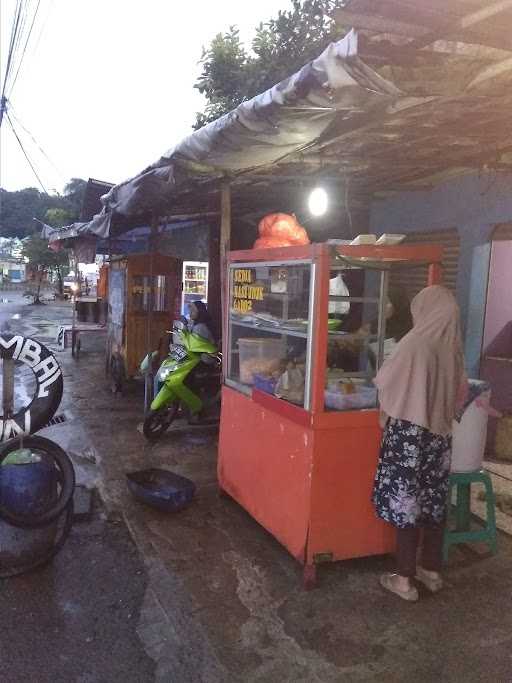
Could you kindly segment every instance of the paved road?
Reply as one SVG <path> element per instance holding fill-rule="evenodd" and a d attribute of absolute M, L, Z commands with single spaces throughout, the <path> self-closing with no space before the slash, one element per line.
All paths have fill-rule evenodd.
<path fill-rule="evenodd" d="M 37 683 L 143 683 L 154 680 L 154 663 L 145 653 L 136 633 L 145 601 L 147 581 L 146 571 L 124 525 L 107 520 L 98 499 L 92 521 L 76 524 L 62 552 L 46 567 L 27 575 L 0 581 L 0 613 L 2 617 L 0 632 L 0 680 L 4 683 L 32 682 Z M 0 330 L 32 336 L 53 347 L 57 323 L 70 321 L 70 306 L 35 307 L 26 305 L 21 296 L 7 292 L 0 301 Z M 70 423 L 68 431 L 73 432 L 79 427 Z M 44 434 L 60 441 L 59 434 Z"/>
<path fill-rule="evenodd" d="M 136 633 L 146 589 L 146 574 L 138 554 L 123 524 L 107 522 L 99 509 L 93 520 L 75 526 L 61 553 L 46 567 L 33 573 L 0 581 L 0 611 L 2 618 L 0 633 L 0 679 L 4 683 L 118 683 L 144 683 L 154 680 L 154 664 L 144 651 Z"/>

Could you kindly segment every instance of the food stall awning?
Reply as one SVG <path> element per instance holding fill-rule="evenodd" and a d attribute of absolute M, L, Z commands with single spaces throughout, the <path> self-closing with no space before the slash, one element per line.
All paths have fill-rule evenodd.
<path fill-rule="evenodd" d="M 390 80 L 381 77 L 358 57 L 356 32 L 351 31 L 341 40 L 328 46 L 322 54 L 289 78 L 250 100 L 239 105 L 236 109 L 188 136 L 140 174 L 112 188 L 103 199 L 105 208 L 87 224 L 74 224 L 52 238 L 62 240 L 87 233 L 104 237 L 134 227 L 129 223 L 138 217 L 145 221 L 152 212 L 164 215 L 172 211 L 174 198 L 178 191 L 186 192 L 193 180 L 198 182 L 228 174 L 236 174 L 256 167 L 267 166 L 296 151 L 304 150 L 324 133 L 340 112 L 345 119 L 363 111 L 382 113 L 403 94 Z"/>
<path fill-rule="evenodd" d="M 58 229 L 43 223 L 41 233 L 41 237 L 48 240 L 50 248 L 58 251 L 62 248 L 73 248 L 81 262 L 93 262 L 96 254 L 127 254 L 148 252 L 151 226 L 141 226 L 125 231 L 118 235 L 111 236 L 100 231 L 96 233 L 89 229 L 91 222 L 78 222 L 64 228 Z M 159 237 L 175 230 L 200 226 L 205 221 L 191 220 L 175 220 L 160 226 Z"/>
<path fill-rule="evenodd" d="M 481 0 L 459 0 L 435 1 L 427 6 L 418 0 L 379 2 L 377 7 L 367 0 L 350 0 L 336 16 L 344 26 L 355 25 L 342 40 L 328 46 L 322 54 L 293 75 L 185 138 L 138 175 L 114 187 L 103 197 L 104 209 L 89 224 L 76 230 L 103 235 L 114 235 L 148 222 L 150 216 L 211 210 L 213 197 L 217 201 L 218 179 L 228 175 L 242 200 L 236 203 L 247 212 L 271 207 L 278 195 L 282 197 L 283 183 L 327 178 L 362 195 L 423 187 L 445 176 L 487 166 L 498 171 L 512 169 L 512 120 L 509 115 L 512 98 L 512 43 L 503 37 L 502 20 L 512 17 L 512 0 L 488 3 Z"/>

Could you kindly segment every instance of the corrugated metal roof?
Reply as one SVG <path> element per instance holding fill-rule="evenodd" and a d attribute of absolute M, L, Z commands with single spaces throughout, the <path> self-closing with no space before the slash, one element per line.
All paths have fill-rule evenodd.
<path fill-rule="evenodd" d="M 512 43 L 511 34 L 512 0 L 359 0 L 351 0 L 337 15 L 342 23 L 358 27 L 297 73 L 184 139 L 139 175 L 111 189 L 106 198 L 105 216 L 92 222 L 91 230 L 118 232 L 148 220 L 148 215 L 211 211 L 218 201 L 218 179 L 227 175 L 232 179 L 237 207 L 246 212 L 259 208 L 262 212 L 284 200 L 285 188 L 331 179 L 342 195 L 350 189 L 351 201 L 360 196 L 362 204 L 372 194 L 427 186 L 448 175 L 488 166 L 497 171 L 512 169 Z"/>

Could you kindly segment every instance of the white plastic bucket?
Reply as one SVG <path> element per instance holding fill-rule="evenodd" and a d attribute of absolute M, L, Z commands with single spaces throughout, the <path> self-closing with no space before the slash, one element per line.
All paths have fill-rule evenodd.
<path fill-rule="evenodd" d="M 464 413 L 460 423 L 453 421 L 453 439 L 451 472 L 466 472 L 477 471 L 481 469 L 485 451 L 488 418 L 488 414 L 485 408 L 479 406 L 475 399 Z M 491 391 L 487 391 L 481 394 L 479 398 L 484 404 L 489 404 Z"/>

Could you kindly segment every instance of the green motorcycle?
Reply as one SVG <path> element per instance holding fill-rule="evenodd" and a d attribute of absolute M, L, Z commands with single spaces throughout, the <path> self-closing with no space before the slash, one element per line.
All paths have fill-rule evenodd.
<path fill-rule="evenodd" d="M 167 430 L 181 412 L 193 424 L 214 424 L 220 417 L 221 375 L 221 356 L 215 345 L 202 337 L 187 330 L 183 323 L 175 321 L 172 338 L 180 343 L 170 344 L 168 356 L 162 363 L 156 374 L 156 393 L 146 414 L 143 424 L 143 434 L 149 440 L 156 440 Z M 146 374 L 154 354 L 150 357 L 146 357 L 141 365 L 141 371 Z"/>

